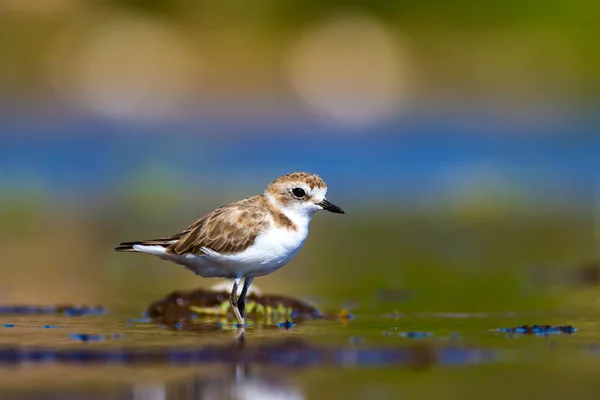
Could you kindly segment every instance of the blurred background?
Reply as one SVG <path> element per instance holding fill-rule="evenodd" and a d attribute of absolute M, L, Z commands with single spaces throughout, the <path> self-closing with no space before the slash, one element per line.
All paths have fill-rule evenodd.
<path fill-rule="evenodd" d="M 113 253 L 118 242 L 174 234 L 217 206 L 261 192 L 277 176 L 300 169 L 320 174 L 329 185 L 328 199 L 346 209 L 347 215 L 317 214 L 304 249 L 288 267 L 255 282 L 263 291 L 307 298 L 322 306 L 430 311 L 479 311 L 600 307 L 598 261 L 600 236 L 598 212 L 600 99 L 600 2 L 589 0 L 474 2 L 463 0 L 344 1 L 232 0 L 1 0 L 0 5 L 0 201 L 0 302 L 129 304 L 140 307 L 173 290 L 206 286 L 220 281 L 196 278 L 183 268 L 145 255 Z"/>

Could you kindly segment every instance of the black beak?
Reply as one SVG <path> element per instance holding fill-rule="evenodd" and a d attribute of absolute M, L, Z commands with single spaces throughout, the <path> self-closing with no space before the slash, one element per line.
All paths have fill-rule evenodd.
<path fill-rule="evenodd" d="M 321 201 L 323 202 L 317 203 L 319 205 L 325 210 L 335 213 L 345 214 L 345 212 L 339 207 L 333 204 L 326 200 Z"/>

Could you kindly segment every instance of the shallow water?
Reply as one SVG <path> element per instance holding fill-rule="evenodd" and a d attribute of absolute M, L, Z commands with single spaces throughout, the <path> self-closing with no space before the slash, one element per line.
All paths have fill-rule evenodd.
<path fill-rule="evenodd" d="M 110 309 L 105 315 L 74 316 L 56 315 L 4 315 L 0 317 L 0 392 L 3 398 L 113 398 L 132 399 L 219 398 L 267 399 L 358 398 L 468 398 L 482 396 L 495 399 L 509 396 L 595 398 L 600 392 L 597 370 L 600 366 L 600 325 L 592 314 L 515 313 L 370 315 L 358 313 L 350 319 L 293 321 L 299 323 L 289 329 L 279 326 L 280 320 L 269 323 L 252 321 L 241 344 L 234 340 L 235 329 L 229 321 L 222 324 L 214 318 L 194 320 L 188 327 L 168 327 L 157 324 L 131 311 Z M 499 333 L 498 328 L 518 327 L 525 324 L 569 324 L 578 329 L 573 333 L 539 335 Z"/>

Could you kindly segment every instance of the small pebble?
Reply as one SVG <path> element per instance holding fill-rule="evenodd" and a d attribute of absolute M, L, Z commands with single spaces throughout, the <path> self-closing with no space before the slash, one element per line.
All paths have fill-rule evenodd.
<path fill-rule="evenodd" d="M 541 335 L 543 336 L 549 334 L 557 334 L 564 333 L 569 334 L 574 333 L 577 329 L 570 325 L 561 325 L 557 326 L 545 325 L 522 325 L 522 326 L 511 328 L 499 328 L 498 331 L 500 332 L 512 334 L 516 333 Z"/>
<path fill-rule="evenodd" d="M 284 321 L 286 322 L 279 323 L 277 324 L 279 328 L 280 327 L 285 328 L 286 330 L 291 328 L 292 327 L 296 326 L 297 325 L 288 320 Z"/>
<path fill-rule="evenodd" d="M 104 337 L 102 335 L 90 334 L 70 334 L 68 337 L 72 339 L 85 342 L 92 341 L 98 342 L 104 340 Z"/>
<path fill-rule="evenodd" d="M 401 332 L 397 335 L 399 336 L 409 338 L 420 338 L 432 336 L 434 334 L 427 332 Z"/>
<path fill-rule="evenodd" d="M 95 307 L 73 306 L 74 307 L 69 307 L 62 310 L 63 315 L 74 316 L 97 315 L 102 315 L 107 313 L 106 309 L 100 306 Z"/>

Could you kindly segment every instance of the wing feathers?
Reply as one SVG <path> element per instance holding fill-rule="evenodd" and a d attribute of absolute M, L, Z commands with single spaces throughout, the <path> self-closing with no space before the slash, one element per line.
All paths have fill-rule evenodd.
<path fill-rule="evenodd" d="M 164 238 L 132 242 L 125 242 L 116 247 L 115 251 L 136 251 L 133 246 L 137 245 L 160 246 L 165 247 L 166 251 L 178 254 L 190 253 L 202 254 L 202 248 L 207 248 L 221 254 L 227 254 L 236 253 L 244 250 L 250 246 L 263 229 L 269 226 L 269 215 L 266 198 L 261 194 L 217 209 L 198 220 L 181 233 Z"/>

